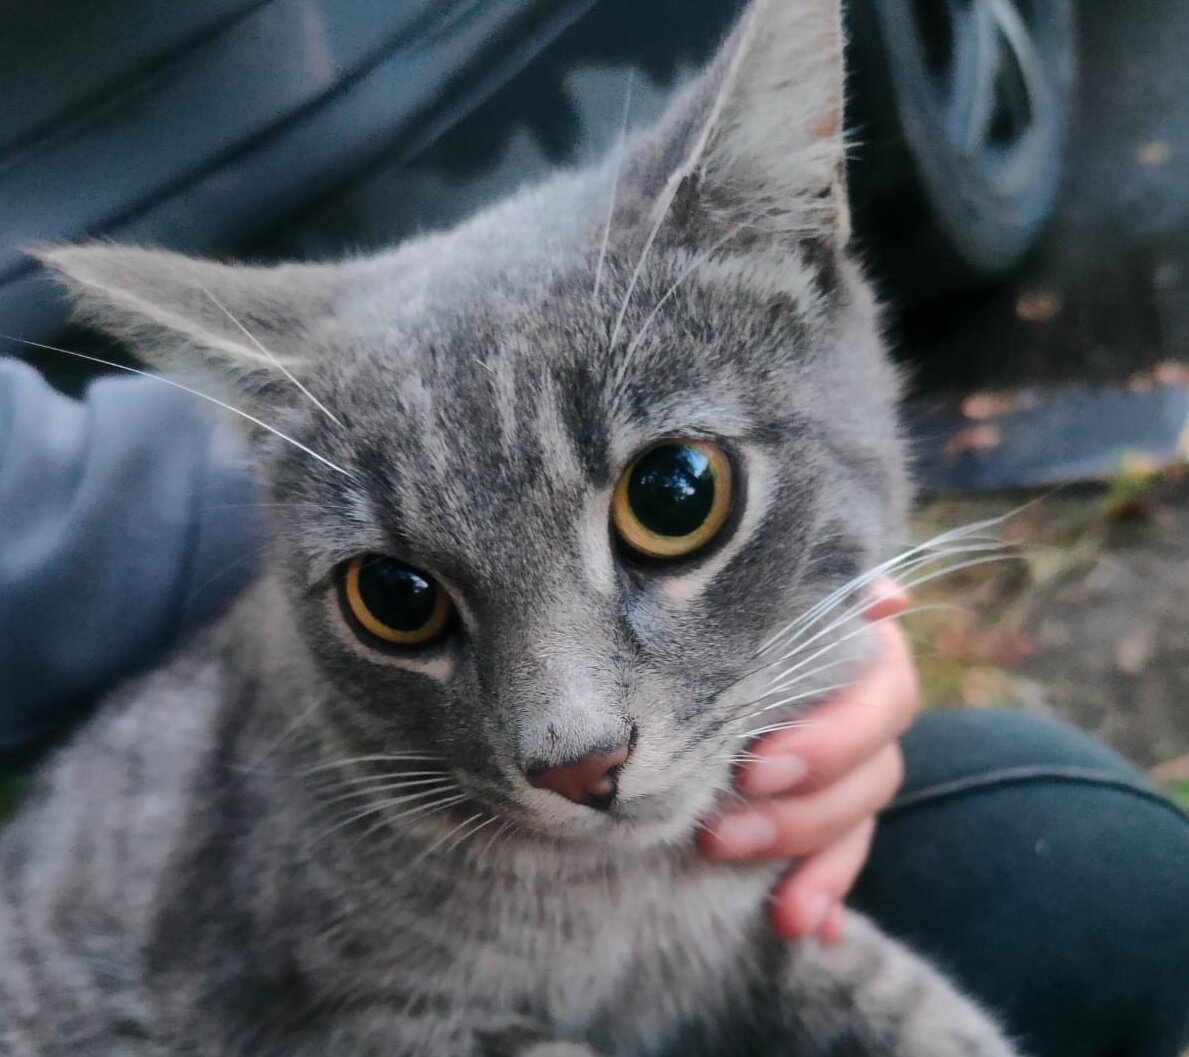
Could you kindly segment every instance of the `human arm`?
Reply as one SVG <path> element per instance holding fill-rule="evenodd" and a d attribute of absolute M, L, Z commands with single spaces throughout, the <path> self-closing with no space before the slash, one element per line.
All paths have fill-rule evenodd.
<path fill-rule="evenodd" d="M 26 363 L 0 358 L 0 753 L 15 753 L 66 722 L 74 704 L 93 695 L 121 676 L 146 664 L 180 636 L 217 615 L 253 574 L 257 547 L 256 490 L 232 437 L 208 416 L 192 397 L 147 378 L 106 377 L 93 383 L 80 402 L 60 394 Z"/>

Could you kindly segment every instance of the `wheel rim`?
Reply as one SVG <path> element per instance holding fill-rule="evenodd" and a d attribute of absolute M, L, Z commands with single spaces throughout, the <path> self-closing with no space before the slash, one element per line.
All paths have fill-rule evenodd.
<path fill-rule="evenodd" d="M 920 62 L 933 88 L 933 105 L 943 136 L 963 155 L 992 169 L 1010 168 L 1012 157 L 1034 136 L 1051 123 L 1053 91 L 1034 23 L 1034 6 L 1027 0 L 911 0 Z"/>

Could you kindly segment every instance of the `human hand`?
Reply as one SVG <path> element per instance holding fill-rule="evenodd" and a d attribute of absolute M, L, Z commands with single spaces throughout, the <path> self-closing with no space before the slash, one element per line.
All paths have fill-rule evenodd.
<path fill-rule="evenodd" d="M 864 613 L 882 642 L 880 655 L 858 683 L 839 692 L 815 710 L 810 722 L 762 737 L 735 775 L 738 789 L 755 802 L 709 821 L 699 840 L 703 855 L 718 860 L 798 858 L 797 866 L 776 885 L 771 902 L 772 925 L 782 938 L 793 939 L 813 935 L 826 944 L 838 942 L 843 932 L 843 902 L 866 860 L 875 826 L 875 816 L 893 797 L 904 775 L 898 739 L 911 723 L 917 708 L 917 680 L 905 638 L 895 618 L 907 606 L 907 596 L 895 582 L 883 577 L 873 585 L 873 600 Z"/>

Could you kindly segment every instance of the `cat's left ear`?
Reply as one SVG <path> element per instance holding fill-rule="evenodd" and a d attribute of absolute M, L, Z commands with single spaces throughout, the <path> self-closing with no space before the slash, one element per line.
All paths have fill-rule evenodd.
<path fill-rule="evenodd" d="M 300 396 L 285 375 L 304 376 L 312 365 L 302 361 L 310 348 L 307 321 L 327 316 L 334 287 L 334 270 L 331 266 L 293 265 L 269 268 L 228 265 L 154 249 L 99 243 L 41 248 L 34 253 L 73 296 L 78 317 L 123 341 L 140 359 L 167 373 L 193 379 L 202 390 L 255 412 L 275 411 Z"/>
<path fill-rule="evenodd" d="M 704 243 L 740 227 L 762 237 L 824 240 L 841 250 L 851 238 L 845 176 L 844 110 L 844 35 L 840 0 L 754 0 L 710 66 L 676 101 L 630 162 L 633 179 L 652 203 L 653 222 L 665 221 L 680 239 Z"/>

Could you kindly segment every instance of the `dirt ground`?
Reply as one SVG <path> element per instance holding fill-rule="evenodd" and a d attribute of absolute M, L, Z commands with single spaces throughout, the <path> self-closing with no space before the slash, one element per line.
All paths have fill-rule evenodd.
<path fill-rule="evenodd" d="M 1141 472 L 1123 475 L 1113 485 L 1060 491 L 1044 497 L 1009 496 L 927 502 L 918 510 L 917 535 L 924 539 L 944 529 L 1015 511 L 991 531 L 1006 544 L 1002 561 L 987 562 L 920 587 L 914 601 L 928 608 L 909 619 L 928 704 L 982 707 L 1004 703 L 1039 713 L 1060 716 L 1103 738 L 1146 769 L 1183 801 L 1189 798 L 1189 473 L 1153 476 Z"/>

